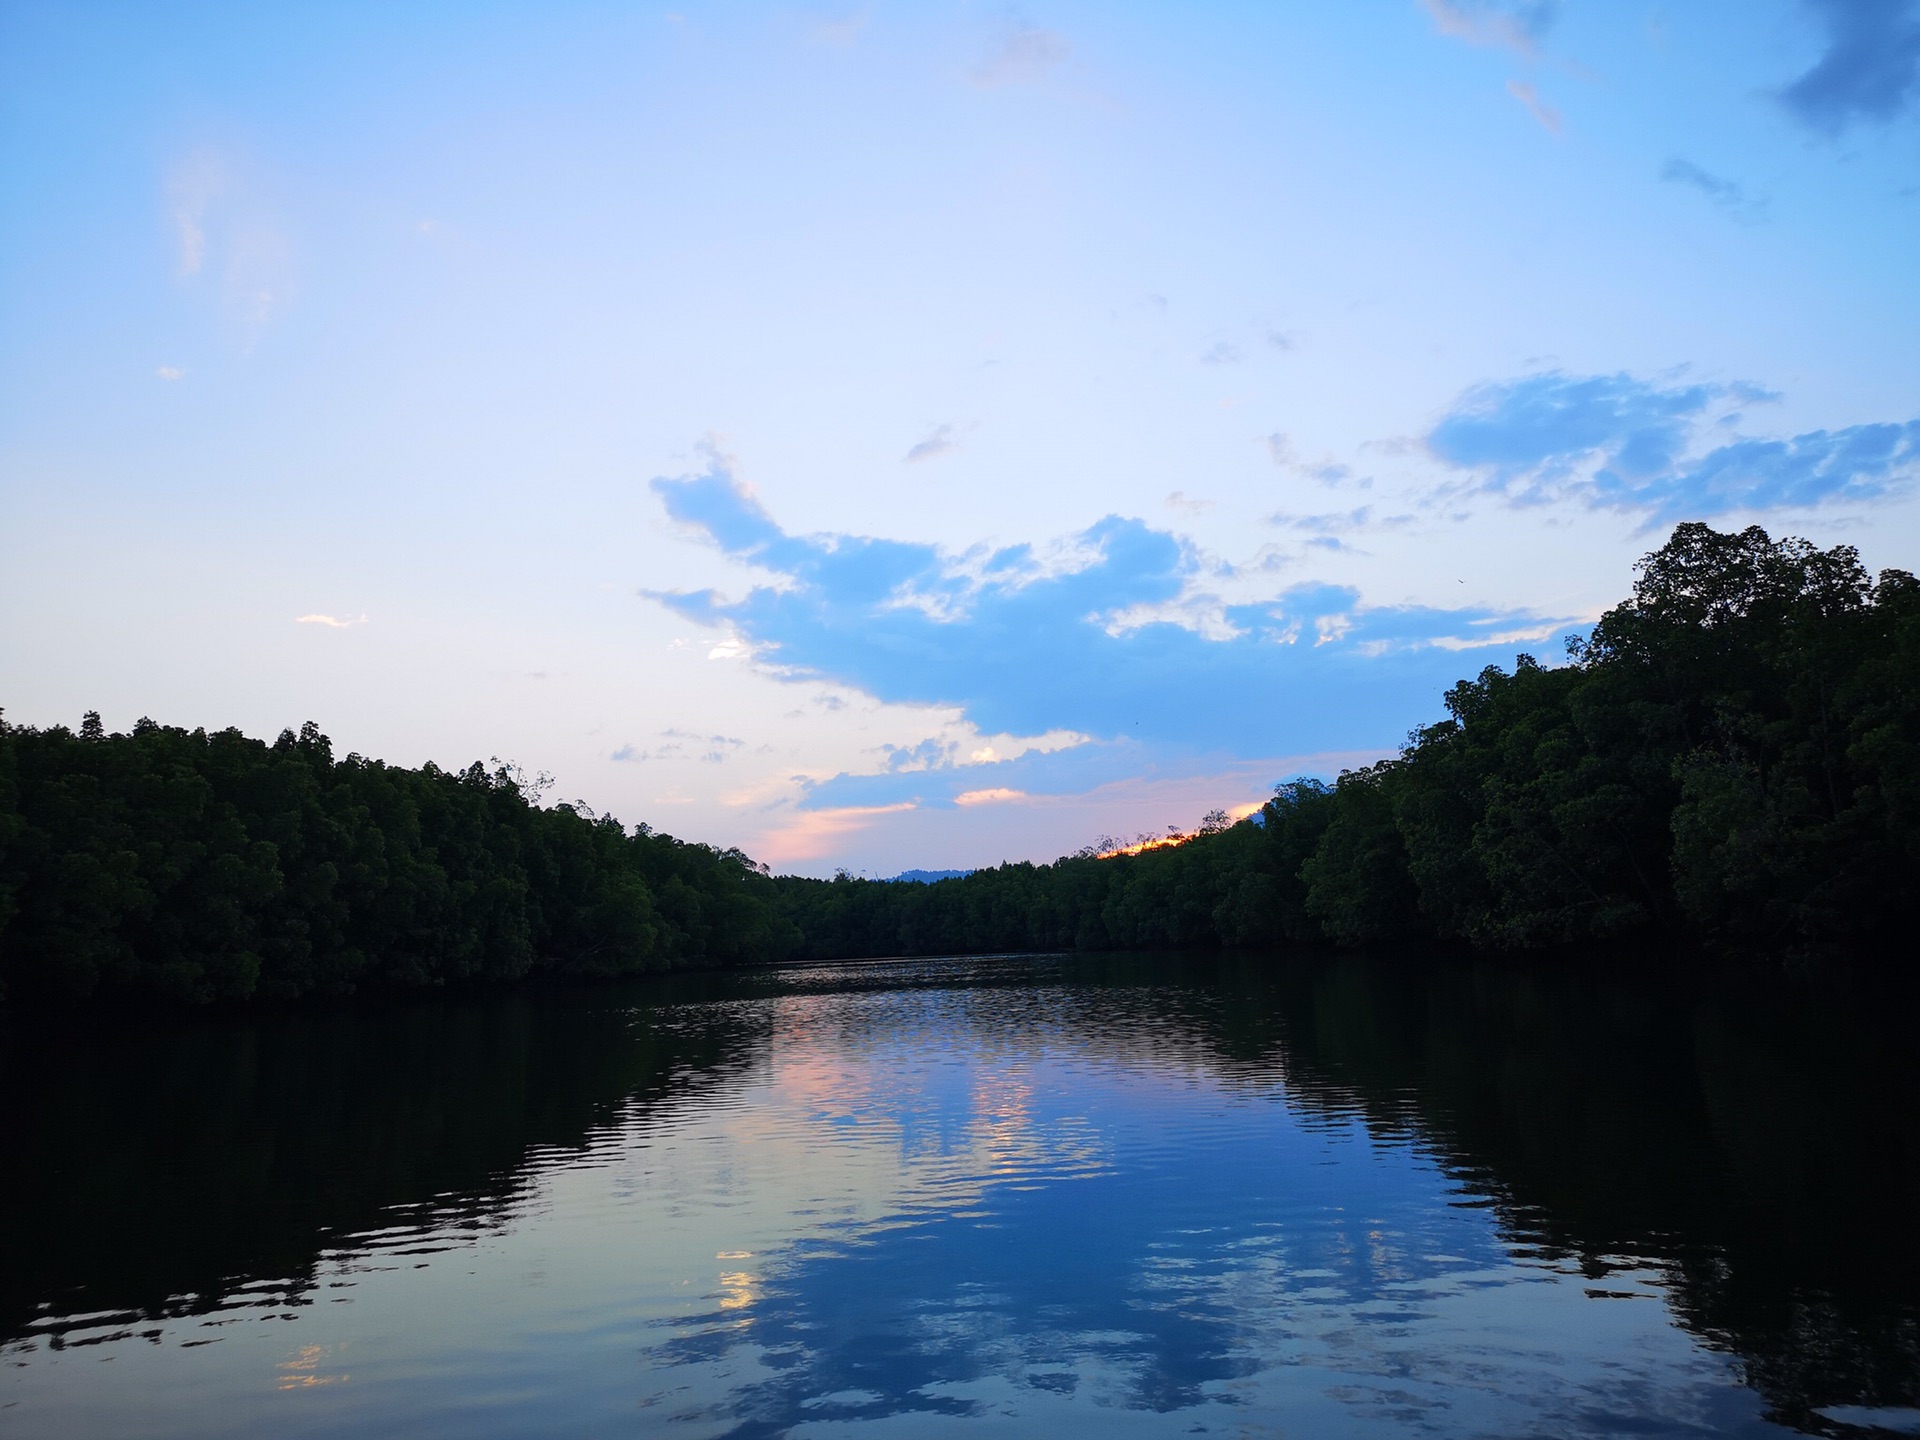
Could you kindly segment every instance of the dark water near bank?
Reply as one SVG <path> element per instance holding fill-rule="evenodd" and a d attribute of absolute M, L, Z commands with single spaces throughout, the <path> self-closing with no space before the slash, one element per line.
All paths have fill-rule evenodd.
<path fill-rule="evenodd" d="M 1463 965 L 1121 958 L 914 962 L 674 979 L 611 988 L 172 1026 L 12 1021 L 0 1039 L 7 1163 L 0 1200 L 0 1434 L 37 1436 L 446 1435 L 898 1436 L 1749 1435 L 1919 1430 L 1920 1304 L 1920 1054 L 1904 1002 Z"/>

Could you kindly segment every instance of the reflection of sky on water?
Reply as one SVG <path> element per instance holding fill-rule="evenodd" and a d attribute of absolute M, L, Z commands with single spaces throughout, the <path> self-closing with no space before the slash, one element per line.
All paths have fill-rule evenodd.
<path fill-rule="evenodd" d="M 1157 1041 L 1151 1023 L 1095 1030 L 1102 1054 L 1024 1023 L 1020 995 L 982 991 L 800 998 L 776 1027 L 770 1079 L 749 1123 L 755 1142 L 831 1135 L 833 1149 L 884 1152 L 888 1191 L 757 1257 L 750 1305 L 723 1289 L 710 1309 L 667 1321 L 645 1352 L 656 1402 L 692 1434 L 933 1434 L 1005 1428 L 1043 1433 L 1260 1433 L 1269 1425 L 1356 1432 L 1519 1433 L 1766 1431 L 1730 1366 L 1671 1329 L 1650 1275 L 1614 1274 L 1597 1302 L 1579 1277 L 1516 1262 L 1483 1209 L 1409 1143 L 1376 1143 L 1358 1119 L 1290 1110 L 1279 1074 L 1223 1079 Z M 807 1200 L 820 1214 L 821 1170 Z M 863 1024 L 879 1008 L 891 1024 Z"/>
<path fill-rule="evenodd" d="M 1731 1362 L 1672 1325 L 1656 1273 L 1626 1268 L 1596 1284 L 1502 1240 L 1490 1209 L 1403 1133 L 1385 1134 L 1335 1102 L 1291 1103 L 1284 1058 L 1232 1066 L 1163 1014 L 1154 988 L 836 989 L 797 981 L 785 994 L 717 1002 L 763 1039 L 754 1062 L 665 1101 L 634 1101 L 584 1147 L 540 1150 L 501 1210 L 421 1207 L 379 1231 L 339 1237 L 300 1303 L 169 1321 L 144 1335 L 70 1332 L 66 1349 L 16 1353 L 0 1422 L 10 1433 L 75 1435 L 660 1433 L 693 1436 L 1600 1434 L 1774 1434 Z"/>

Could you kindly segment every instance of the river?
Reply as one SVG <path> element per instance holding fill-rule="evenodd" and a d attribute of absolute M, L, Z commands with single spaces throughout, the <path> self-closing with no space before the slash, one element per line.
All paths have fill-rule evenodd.
<path fill-rule="evenodd" d="M 1680 982 L 1645 964 L 1605 970 L 1355 957 L 995 957 L 801 967 L 287 1013 L 181 1019 L 11 1016 L 0 1031 L 10 1161 L 0 1203 L 0 1434 L 71 1437 L 662 1435 L 700 1437 L 1844 1435 L 1920 1431 L 1920 1056 L 1901 1006 L 1836 985 Z"/>

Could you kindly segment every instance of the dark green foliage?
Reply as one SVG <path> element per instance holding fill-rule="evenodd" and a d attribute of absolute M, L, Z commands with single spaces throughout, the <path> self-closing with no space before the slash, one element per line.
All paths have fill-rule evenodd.
<path fill-rule="evenodd" d="M 0 980 L 9 999 L 41 1001 L 146 996 L 196 1003 L 517 980 L 536 974 L 611 974 L 784 955 L 795 938 L 773 907 L 773 883 L 737 851 L 721 852 L 560 808 L 532 807 L 507 769 L 405 770 L 351 756 L 336 762 L 327 739 L 311 724 L 268 745 L 230 730 L 208 735 L 139 722 L 131 734 L 108 736 L 92 714 L 77 733 L 0 725 Z"/>
<path fill-rule="evenodd" d="M 1552 670 L 1523 655 L 1511 674 L 1492 667 L 1446 694 L 1447 719 L 1415 732 L 1398 758 L 1342 775 L 1333 788 L 1308 779 L 1280 786 L 1256 819 L 1136 855 L 998 868 L 928 886 L 783 881 L 782 899 L 816 955 L 1040 948 L 1338 945 L 1438 939 L 1488 949 L 1538 949 L 1649 937 L 1804 956 L 1883 945 L 1913 928 L 1920 892 L 1920 582 L 1897 570 L 1870 581 L 1854 551 L 1686 524 L 1640 565 L 1636 589 Z"/>
<path fill-rule="evenodd" d="M 1299 872 L 1306 887 L 1305 907 L 1326 938 L 1338 944 L 1352 945 L 1400 938 L 1420 931 L 1418 895 L 1409 873 L 1407 847 L 1395 817 L 1395 769 L 1386 762 L 1358 771 L 1343 773 L 1334 789 L 1333 817 Z"/>
<path fill-rule="evenodd" d="M 0 726 L 0 981 L 8 998 L 50 1000 L 145 994 L 192 1002 L 312 995 L 805 957 L 1429 941 L 1512 951 L 1652 937 L 1803 956 L 1888 945 L 1920 921 L 1920 585 L 1900 570 L 1871 581 L 1853 550 L 1687 523 L 1640 565 L 1634 592 L 1551 670 L 1528 658 L 1456 685 L 1444 698 L 1449 717 L 1414 733 L 1399 756 L 1338 779 L 1285 783 L 1255 818 L 1231 826 L 1216 814 L 1192 838 L 1137 853 L 1007 865 L 929 884 L 766 877 L 743 856 L 529 802 L 508 770 L 401 770 L 352 756 L 338 762 L 314 725 L 273 743 L 139 723 L 131 735 L 108 735 L 92 713 L 77 732 Z"/>

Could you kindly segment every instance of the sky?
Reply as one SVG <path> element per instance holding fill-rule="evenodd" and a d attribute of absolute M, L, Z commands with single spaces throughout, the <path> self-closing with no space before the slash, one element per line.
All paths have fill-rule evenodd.
<path fill-rule="evenodd" d="M 1920 565 L 1920 0 L 1356 0 L 1352 3 L 724 5 L 613 3 L 0 4 L 0 703 L 10 724 L 234 726 L 263 737 L 312 719 L 347 751 L 410 765 L 498 759 L 553 777 L 544 798 L 746 852 L 780 872 L 876 874 L 1040 859 L 1257 805 L 1278 781 L 1369 763 L 1442 714 L 1446 686 L 1525 651 L 1547 662 L 1632 585 L 1634 562 L 1684 519 L 1856 546 L 1870 569 Z"/>

